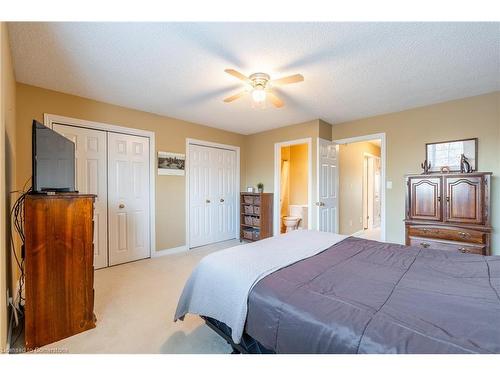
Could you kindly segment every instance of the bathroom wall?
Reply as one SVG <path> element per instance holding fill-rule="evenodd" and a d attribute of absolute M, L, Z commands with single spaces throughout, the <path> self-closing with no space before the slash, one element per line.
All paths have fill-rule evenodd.
<path fill-rule="evenodd" d="M 290 163 L 290 146 L 286 146 L 281 148 L 281 184 L 280 197 L 281 201 L 280 210 L 280 217 L 288 215 L 288 208 L 290 201 L 290 168 L 289 169 Z M 284 173 L 285 162 L 289 163 L 288 164 L 288 180 L 284 181 L 285 178 Z"/>
<path fill-rule="evenodd" d="M 308 144 L 290 145 L 290 177 L 289 200 L 289 204 L 296 205 L 308 205 Z"/>

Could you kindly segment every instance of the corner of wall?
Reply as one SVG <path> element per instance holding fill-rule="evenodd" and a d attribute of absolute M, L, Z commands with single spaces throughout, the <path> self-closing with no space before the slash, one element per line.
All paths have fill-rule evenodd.
<path fill-rule="evenodd" d="M 12 57 L 9 42 L 7 24 L 4 22 L 0 22 L 0 51 L 1 55 L 0 72 L 1 77 L 0 88 L 0 101 L 1 105 L 0 122 L 0 153 L 2 161 L 0 166 L 1 182 L 0 192 L 1 200 L 1 217 L 5 219 L 5 223 L 0 229 L 0 350 L 6 347 L 8 330 L 8 318 L 7 289 L 14 284 L 14 280 L 18 277 L 12 271 L 12 266 L 10 263 L 10 245 L 7 234 L 10 230 L 10 219 L 9 215 L 11 203 L 11 191 L 15 190 L 15 157 L 14 157 L 16 125 L 16 85 Z"/>

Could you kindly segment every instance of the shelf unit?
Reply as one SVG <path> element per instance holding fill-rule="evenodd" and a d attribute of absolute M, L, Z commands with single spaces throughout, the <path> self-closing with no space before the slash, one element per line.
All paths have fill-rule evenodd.
<path fill-rule="evenodd" d="M 273 193 L 257 193 L 241 192 L 240 197 L 240 237 L 241 241 L 255 241 L 266 238 L 271 237 L 273 229 Z"/>

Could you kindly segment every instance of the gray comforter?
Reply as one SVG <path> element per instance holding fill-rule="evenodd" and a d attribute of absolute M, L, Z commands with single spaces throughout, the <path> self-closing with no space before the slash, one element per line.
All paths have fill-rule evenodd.
<path fill-rule="evenodd" d="M 279 270 L 265 277 L 256 284 L 249 295 L 246 332 L 267 348 L 278 353 L 500 353 L 500 257 L 487 257 L 476 255 L 461 254 L 382 243 L 349 237 L 319 254 Z"/>

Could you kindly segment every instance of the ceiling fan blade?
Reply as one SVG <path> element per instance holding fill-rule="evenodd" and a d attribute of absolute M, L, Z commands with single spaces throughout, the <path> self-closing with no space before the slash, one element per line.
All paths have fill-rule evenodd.
<path fill-rule="evenodd" d="M 229 103 L 233 101 L 238 99 L 247 93 L 247 91 L 242 91 L 238 93 L 228 97 L 224 99 L 224 102 Z"/>
<path fill-rule="evenodd" d="M 271 91 L 267 91 L 267 95 L 272 104 L 277 108 L 280 108 L 284 106 L 284 102 L 273 92 Z"/>
<path fill-rule="evenodd" d="M 247 77 L 241 73 L 233 69 L 225 69 L 225 72 L 245 82 L 246 83 L 251 84 L 251 80 Z"/>
<path fill-rule="evenodd" d="M 274 80 L 271 81 L 271 84 L 276 85 L 284 85 L 288 84 L 301 82 L 304 81 L 304 77 L 300 74 L 294 74 L 296 75 L 292 75 Z"/>

